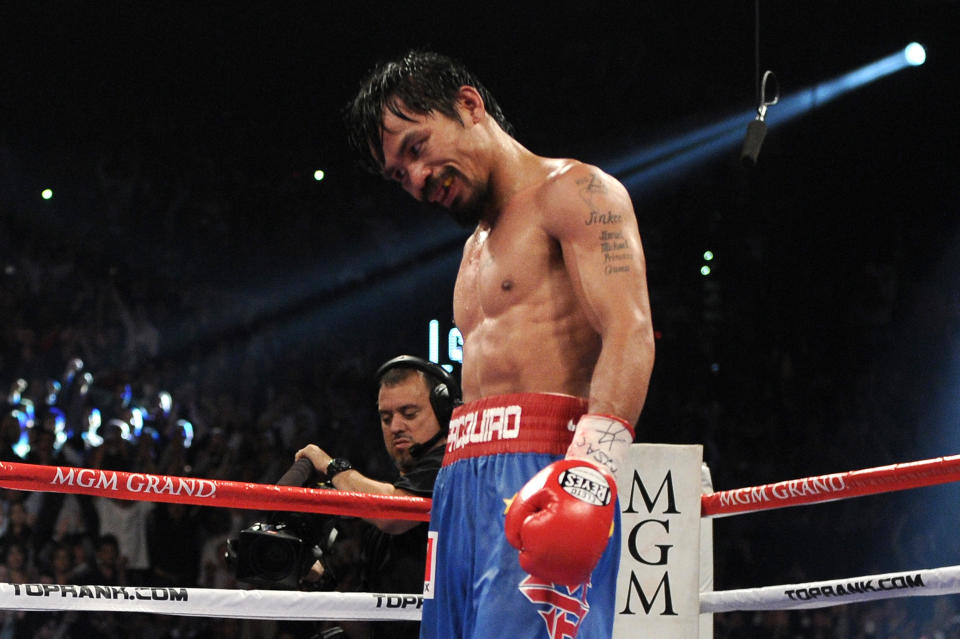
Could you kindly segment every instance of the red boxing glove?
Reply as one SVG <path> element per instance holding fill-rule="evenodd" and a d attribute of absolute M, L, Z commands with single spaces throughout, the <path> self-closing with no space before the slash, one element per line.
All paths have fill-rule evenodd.
<path fill-rule="evenodd" d="M 616 488 L 613 476 L 603 467 L 582 459 L 564 459 L 551 464 L 532 477 L 515 497 L 506 513 L 505 530 L 508 542 L 519 551 L 519 563 L 525 571 L 538 578 L 572 587 L 586 582 L 603 553 L 611 536 L 616 504 Z"/>

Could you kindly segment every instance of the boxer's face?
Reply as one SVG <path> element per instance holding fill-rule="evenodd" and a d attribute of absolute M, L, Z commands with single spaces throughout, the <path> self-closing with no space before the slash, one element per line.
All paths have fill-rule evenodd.
<path fill-rule="evenodd" d="M 479 220 L 481 207 L 487 196 L 486 170 L 483 165 L 482 140 L 469 108 L 457 104 L 462 122 L 438 113 L 420 114 L 406 112 L 408 119 L 401 118 L 388 110 L 384 113 L 383 132 L 384 176 L 397 182 L 412 196 L 419 201 L 437 205 L 448 210 L 458 222 L 470 225 Z"/>
<path fill-rule="evenodd" d="M 378 397 L 378 406 L 384 441 L 387 451 L 402 471 L 409 470 L 414 458 L 410 455 L 410 447 L 415 444 L 426 442 L 441 429 L 430 404 L 428 387 L 419 373 L 413 373 L 394 386 L 381 386 Z"/>

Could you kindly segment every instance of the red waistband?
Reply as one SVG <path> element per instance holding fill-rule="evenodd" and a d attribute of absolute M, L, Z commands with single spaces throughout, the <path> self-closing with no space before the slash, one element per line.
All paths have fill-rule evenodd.
<path fill-rule="evenodd" d="M 518 393 L 483 398 L 458 407 L 454 411 L 450 423 L 443 465 L 448 465 L 460 459 L 507 453 L 525 452 L 564 455 L 572 439 L 576 423 L 580 416 L 587 412 L 588 401 L 584 398 L 544 393 Z"/>

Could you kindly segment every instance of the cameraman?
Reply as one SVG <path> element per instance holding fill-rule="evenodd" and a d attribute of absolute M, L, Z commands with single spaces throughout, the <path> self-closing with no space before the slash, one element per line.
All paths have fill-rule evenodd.
<path fill-rule="evenodd" d="M 375 374 L 379 384 L 378 409 L 385 448 L 399 471 L 399 478 L 392 483 L 377 481 L 363 475 L 345 459 L 334 458 L 321 448 L 312 444 L 296 452 L 295 459 L 305 458 L 339 490 L 374 494 L 430 497 L 445 449 L 444 442 L 452 410 L 460 402 L 461 394 L 456 380 L 441 367 L 417 357 L 402 355 L 383 364 Z M 363 531 L 361 555 L 362 588 L 370 592 L 395 593 L 422 593 L 426 552 L 427 523 L 407 520 L 367 519 L 372 526 Z M 370 636 L 417 637 L 419 623 L 395 622 L 391 624 L 371 624 Z M 312 578 L 319 578 L 323 568 L 318 562 L 312 571 Z"/>

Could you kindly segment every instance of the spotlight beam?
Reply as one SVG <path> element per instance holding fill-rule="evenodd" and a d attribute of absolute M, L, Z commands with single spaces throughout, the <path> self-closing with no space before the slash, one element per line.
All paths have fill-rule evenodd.
<path fill-rule="evenodd" d="M 744 128 L 754 117 L 755 111 L 747 111 L 647 148 L 620 157 L 604 164 L 603 168 L 620 179 L 634 196 L 647 194 L 688 170 L 724 153 L 742 142 Z M 905 68 L 922 64 L 926 53 L 922 46 L 912 42 L 907 47 L 869 64 L 832 79 L 795 92 L 783 98 L 766 113 L 767 127 L 775 127 L 790 121 L 845 94 Z"/>

